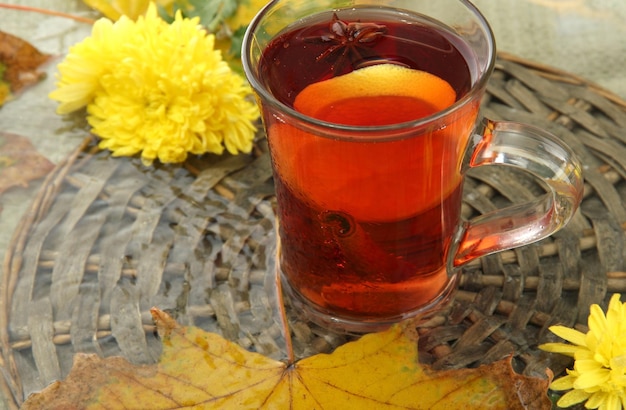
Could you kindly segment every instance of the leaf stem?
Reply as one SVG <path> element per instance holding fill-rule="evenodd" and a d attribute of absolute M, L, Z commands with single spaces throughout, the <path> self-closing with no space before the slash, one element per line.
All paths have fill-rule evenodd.
<path fill-rule="evenodd" d="M 92 24 L 96 21 L 94 19 L 72 15 L 72 14 L 65 13 L 51 10 L 28 6 L 19 5 L 15 5 L 0 3 L 0 8 L 10 9 L 23 11 L 34 12 L 42 14 L 61 17 L 73 20 L 82 23 Z"/>

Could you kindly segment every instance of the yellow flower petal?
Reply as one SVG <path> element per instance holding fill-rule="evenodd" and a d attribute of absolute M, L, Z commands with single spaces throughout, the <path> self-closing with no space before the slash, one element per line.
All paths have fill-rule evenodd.
<path fill-rule="evenodd" d="M 626 337 L 626 303 L 620 303 L 620 294 L 614 294 L 611 298 L 608 308 L 606 316 L 607 322 L 607 327 L 617 336 L 622 336 L 620 340 L 624 340 Z"/>
<path fill-rule="evenodd" d="M 588 326 L 591 332 L 599 336 L 603 335 L 607 330 L 607 321 L 603 311 L 598 305 L 595 304 L 590 306 L 590 315 L 588 319 Z"/>
<path fill-rule="evenodd" d="M 574 381 L 573 386 L 574 389 L 590 389 L 603 384 L 610 379 L 610 375 L 608 370 L 603 368 L 589 369 L 582 371 L 577 368 L 577 370 L 580 374 L 578 378 Z M 576 367 L 578 364 L 576 362 Z"/>
<path fill-rule="evenodd" d="M 608 310 L 617 310 L 623 312 L 624 312 L 625 306 L 626 304 L 622 303 L 621 304 L 620 298 L 621 300 L 621 295 L 619 294 L 613 294 L 610 299 L 609 304 Z"/>
<path fill-rule="evenodd" d="M 57 108 L 57 114 L 67 114 L 82 108 L 86 106 L 92 99 L 93 89 L 90 84 L 82 83 L 74 83 L 61 88 L 56 89 L 49 94 L 49 98 L 62 102 Z"/>
<path fill-rule="evenodd" d="M 586 346 L 585 338 L 585 334 L 577 330 L 563 326 L 555 325 L 557 326 L 552 326 L 548 329 L 558 336 L 576 345 L 581 346 Z"/>
<path fill-rule="evenodd" d="M 594 360 L 595 355 L 595 351 L 588 349 L 590 348 L 582 348 L 581 346 L 580 350 L 576 351 L 574 356 L 576 360 L 581 360 L 579 361 L 588 360 Z"/>
<path fill-rule="evenodd" d="M 558 400 L 557 405 L 560 407 L 565 408 L 582 402 L 588 399 L 591 394 L 586 392 L 582 390 L 572 390 L 564 395 Z"/>
<path fill-rule="evenodd" d="M 578 346 L 570 345 L 562 343 L 547 343 L 539 346 L 539 348 L 545 351 L 554 353 L 558 353 L 574 357 L 577 352 L 584 351 L 585 348 Z"/>
<path fill-rule="evenodd" d="M 573 388 L 573 383 L 576 379 L 576 377 L 568 374 L 568 375 L 562 377 L 553 381 L 550 385 L 550 389 L 559 391 L 564 390 L 568 390 Z"/>
<path fill-rule="evenodd" d="M 622 410 L 621 400 L 617 396 L 613 395 L 607 395 L 607 396 L 603 403 L 599 408 L 603 410 Z"/>
<path fill-rule="evenodd" d="M 602 364 L 592 359 L 576 359 L 574 369 L 579 373 L 596 371 L 596 370 L 605 368 L 602 365 Z"/>
<path fill-rule="evenodd" d="M 618 404 L 618 402 L 614 402 L 611 398 L 615 397 L 604 392 L 597 392 L 592 394 L 586 403 L 586 407 L 595 409 L 596 408 L 609 409 L 613 409 L 615 404 Z"/>
<path fill-rule="evenodd" d="M 613 369 L 619 370 L 622 375 L 626 372 L 626 355 L 624 354 L 620 354 L 616 356 L 615 356 L 610 359 L 610 367 Z"/>

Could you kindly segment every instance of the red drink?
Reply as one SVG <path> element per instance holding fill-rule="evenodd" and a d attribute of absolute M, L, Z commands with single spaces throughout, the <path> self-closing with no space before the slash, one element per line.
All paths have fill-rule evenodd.
<path fill-rule="evenodd" d="M 323 311 L 354 320 L 370 320 L 395 317 L 416 310 L 439 295 L 448 282 L 446 266 L 450 247 L 456 230 L 460 226 L 461 162 L 479 108 L 476 103 L 465 105 L 436 127 L 437 122 L 396 138 L 389 132 L 375 134 L 364 131 L 362 136 L 339 139 L 318 135 L 315 130 L 294 126 L 269 109 L 265 109 L 265 123 L 274 164 L 282 245 L 281 268 L 292 289 Z M 403 14 L 387 9 L 357 8 L 319 14 L 299 22 L 270 42 L 261 57 L 259 75 L 277 99 L 306 115 L 328 122 L 353 126 L 376 126 L 402 123 L 435 114 L 462 98 L 471 88 L 471 74 L 465 56 L 468 52 L 462 41 L 443 26 L 429 19 Z M 380 93 L 377 84 L 387 91 Z"/>

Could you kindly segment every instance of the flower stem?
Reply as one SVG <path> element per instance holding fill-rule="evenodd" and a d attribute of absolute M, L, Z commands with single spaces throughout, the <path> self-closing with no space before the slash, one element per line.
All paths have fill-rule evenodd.
<path fill-rule="evenodd" d="M 0 8 L 3 8 L 17 10 L 32 12 L 48 15 L 61 17 L 77 21 L 83 23 L 92 24 L 96 21 L 93 19 L 84 17 L 76 16 L 71 14 L 44 9 L 35 7 L 19 5 L 15 5 L 0 3 Z"/>

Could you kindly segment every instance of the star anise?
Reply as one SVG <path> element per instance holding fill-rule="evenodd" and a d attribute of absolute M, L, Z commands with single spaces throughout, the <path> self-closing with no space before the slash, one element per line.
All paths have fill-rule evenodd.
<path fill-rule="evenodd" d="M 386 26 L 373 23 L 365 23 L 358 21 L 349 23 L 339 19 L 336 13 L 333 13 L 333 17 L 329 25 L 329 32 L 320 36 L 306 38 L 308 42 L 323 44 L 329 43 L 329 47 L 316 57 L 316 61 L 320 61 L 328 58 L 337 57 L 336 61 L 333 65 L 333 71 L 337 73 L 341 71 L 348 63 L 356 69 L 361 64 L 369 59 L 374 58 L 378 56 L 372 47 L 377 41 L 387 33 Z"/>

